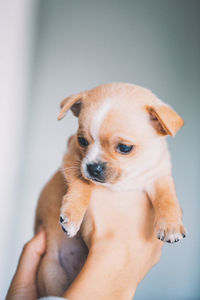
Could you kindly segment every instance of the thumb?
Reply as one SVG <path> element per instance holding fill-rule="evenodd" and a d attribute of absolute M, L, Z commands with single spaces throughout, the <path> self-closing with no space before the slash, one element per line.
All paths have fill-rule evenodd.
<path fill-rule="evenodd" d="M 6 300 L 18 298 L 12 296 L 15 294 L 22 293 L 25 298 L 23 299 L 29 299 L 25 297 L 30 297 L 33 291 L 31 289 L 36 288 L 36 276 L 41 257 L 45 253 L 46 245 L 46 240 L 45 231 L 41 230 L 38 234 L 31 239 L 24 247 L 18 264 L 17 269 L 9 289 Z M 22 299 L 23 297 L 19 298 Z"/>
<path fill-rule="evenodd" d="M 20 258 L 16 272 L 17 281 L 18 280 L 26 285 L 26 284 L 30 284 L 35 283 L 37 269 L 42 255 L 44 254 L 46 247 L 45 231 L 41 230 L 38 234 L 31 239 L 24 247 Z"/>

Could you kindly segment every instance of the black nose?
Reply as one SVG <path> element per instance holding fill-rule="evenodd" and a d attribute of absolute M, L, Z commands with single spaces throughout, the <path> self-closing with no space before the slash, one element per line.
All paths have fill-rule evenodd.
<path fill-rule="evenodd" d="M 88 164 L 87 166 L 87 170 L 90 176 L 94 178 L 95 180 L 99 181 L 103 181 L 104 179 L 105 171 L 106 167 L 105 163 L 94 163 L 92 164 Z"/>

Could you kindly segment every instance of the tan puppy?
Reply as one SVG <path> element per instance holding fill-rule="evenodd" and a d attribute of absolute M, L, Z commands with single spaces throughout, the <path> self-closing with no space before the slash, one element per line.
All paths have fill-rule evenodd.
<path fill-rule="evenodd" d="M 51 193 L 52 182 L 44 191 L 46 196 L 42 195 L 39 202 L 36 221 L 36 228 L 42 221 L 48 232 L 48 250 L 39 272 L 40 295 L 61 295 L 64 290 L 69 285 L 81 268 L 87 255 L 87 250 L 80 238 L 72 238 L 77 234 L 82 223 L 81 229 L 83 237 L 86 243 L 90 243 L 93 227 L 90 219 L 86 212 L 90 201 L 95 201 L 95 192 L 103 189 L 115 194 L 119 191 L 121 196 L 127 192 L 132 194 L 134 199 L 145 199 L 151 202 L 154 209 L 155 217 L 154 221 L 155 233 L 159 239 L 171 243 L 176 242 L 185 237 L 185 229 L 181 221 L 182 214 L 177 199 L 171 172 L 171 164 L 165 138 L 168 134 L 173 136 L 183 124 L 181 117 L 170 107 L 162 102 L 148 90 L 131 84 L 121 83 L 112 83 L 103 85 L 88 91 L 66 98 L 61 104 L 61 111 L 58 118 L 62 119 L 69 108 L 78 117 L 79 123 L 77 134 L 70 138 L 67 152 L 63 158 L 62 171 L 67 182 L 67 192 L 64 196 L 61 204 L 60 199 L 66 191 L 66 186 L 62 183 L 61 190 L 57 189 L 57 194 Z M 57 225 L 60 207 L 61 207 L 60 222 L 63 229 L 71 239 L 64 238 Z M 62 176 L 59 172 L 54 179 L 54 183 L 59 178 L 58 182 L 62 182 Z M 65 244 L 70 253 L 64 252 Z M 101 229 L 104 220 L 99 220 Z M 48 204 L 43 201 L 49 197 Z M 72 266 L 77 261 L 77 267 Z M 98 219 L 98 209 L 96 217 Z M 44 278 L 45 282 L 41 283 Z"/>

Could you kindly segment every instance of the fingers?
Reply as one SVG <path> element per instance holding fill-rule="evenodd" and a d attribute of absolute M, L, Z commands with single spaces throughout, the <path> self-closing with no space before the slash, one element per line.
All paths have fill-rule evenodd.
<path fill-rule="evenodd" d="M 30 299 L 36 299 L 37 292 L 36 287 L 36 275 L 39 264 L 41 257 L 45 252 L 46 246 L 46 238 L 44 230 L 41 230 L 38 234 L 29 241 L 24 247 L 20 258 L 16 272 L 11 284 L 7 295 L 6 300 Z"/>
<path fill-rule="evenodd" d="M 16 272 L 16 276 L 19 281 L 25 285 L 28 284 L 34 283 L 35 281 L 37 269 L 40 261 L 41 256 L 45 253 L 46 245 L 46 241 L 45 232 L 46 231 L 42 230 L 35 236 L 24 246 Z"/>

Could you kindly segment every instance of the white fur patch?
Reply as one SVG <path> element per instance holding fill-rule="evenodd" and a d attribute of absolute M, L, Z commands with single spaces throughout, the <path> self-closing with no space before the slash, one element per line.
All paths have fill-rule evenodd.
<path fill-rule="evenodd" d="M 61 225 L 64 226 L 65 230 L 66 230 L 67 234 L 70 238 L 75 236 L 79 229 L 76 225 L 75 227 L 75 224 L 71 222 L 72 223 L 70 223 L 66 225 Z"/>
<path fill-rule="evenodd" d="M 101 147 L 99 137 L 99 131 L 102 124 L 106 117 L 112 106 L 112 104 L 111 100 L 105 100 L 103 103 L 94 115 L 93 118 L 93 120 L 90 129 L 91 134 L 94 140 L 94 144 L 90 149 L 86 157 L 83 159 L 82 166 L 83 171 L 86 175 L 87 177 L 87 170 L 86 165 L 94 162 L 98 160 L 98 156 L 100 155 L 101 151 Z"/>
<path fill-rule="evenodd" d="M 93 121 L 91 125 L 90 131 L 92 136 L 95 141 L 99 139 L 99 131 L 102 124 L 108 112 L 111 108 L 112 104 L 110 100 L 105 100 L 105 102 L 103 103 L 95 114 L 93 118 Z"/>
<path fill-rule="evenodd" d="M 97 139 L 94 144 L 91 148 L 86 157 L 88 163 L 96 161 L 96 160 L 99 155 L 101 151 L 101 148 L 100 143 Z"/>
<path fill-rule="evenodd" d="M 70 238 L 75 236 L 79 229 L 78 225 L 77 227 L 73 222 L 69 223 L 65 224 L 67 223 L 61 223 L 61 226 L 67 235 L 69 238 L 70 236 Z"/>

